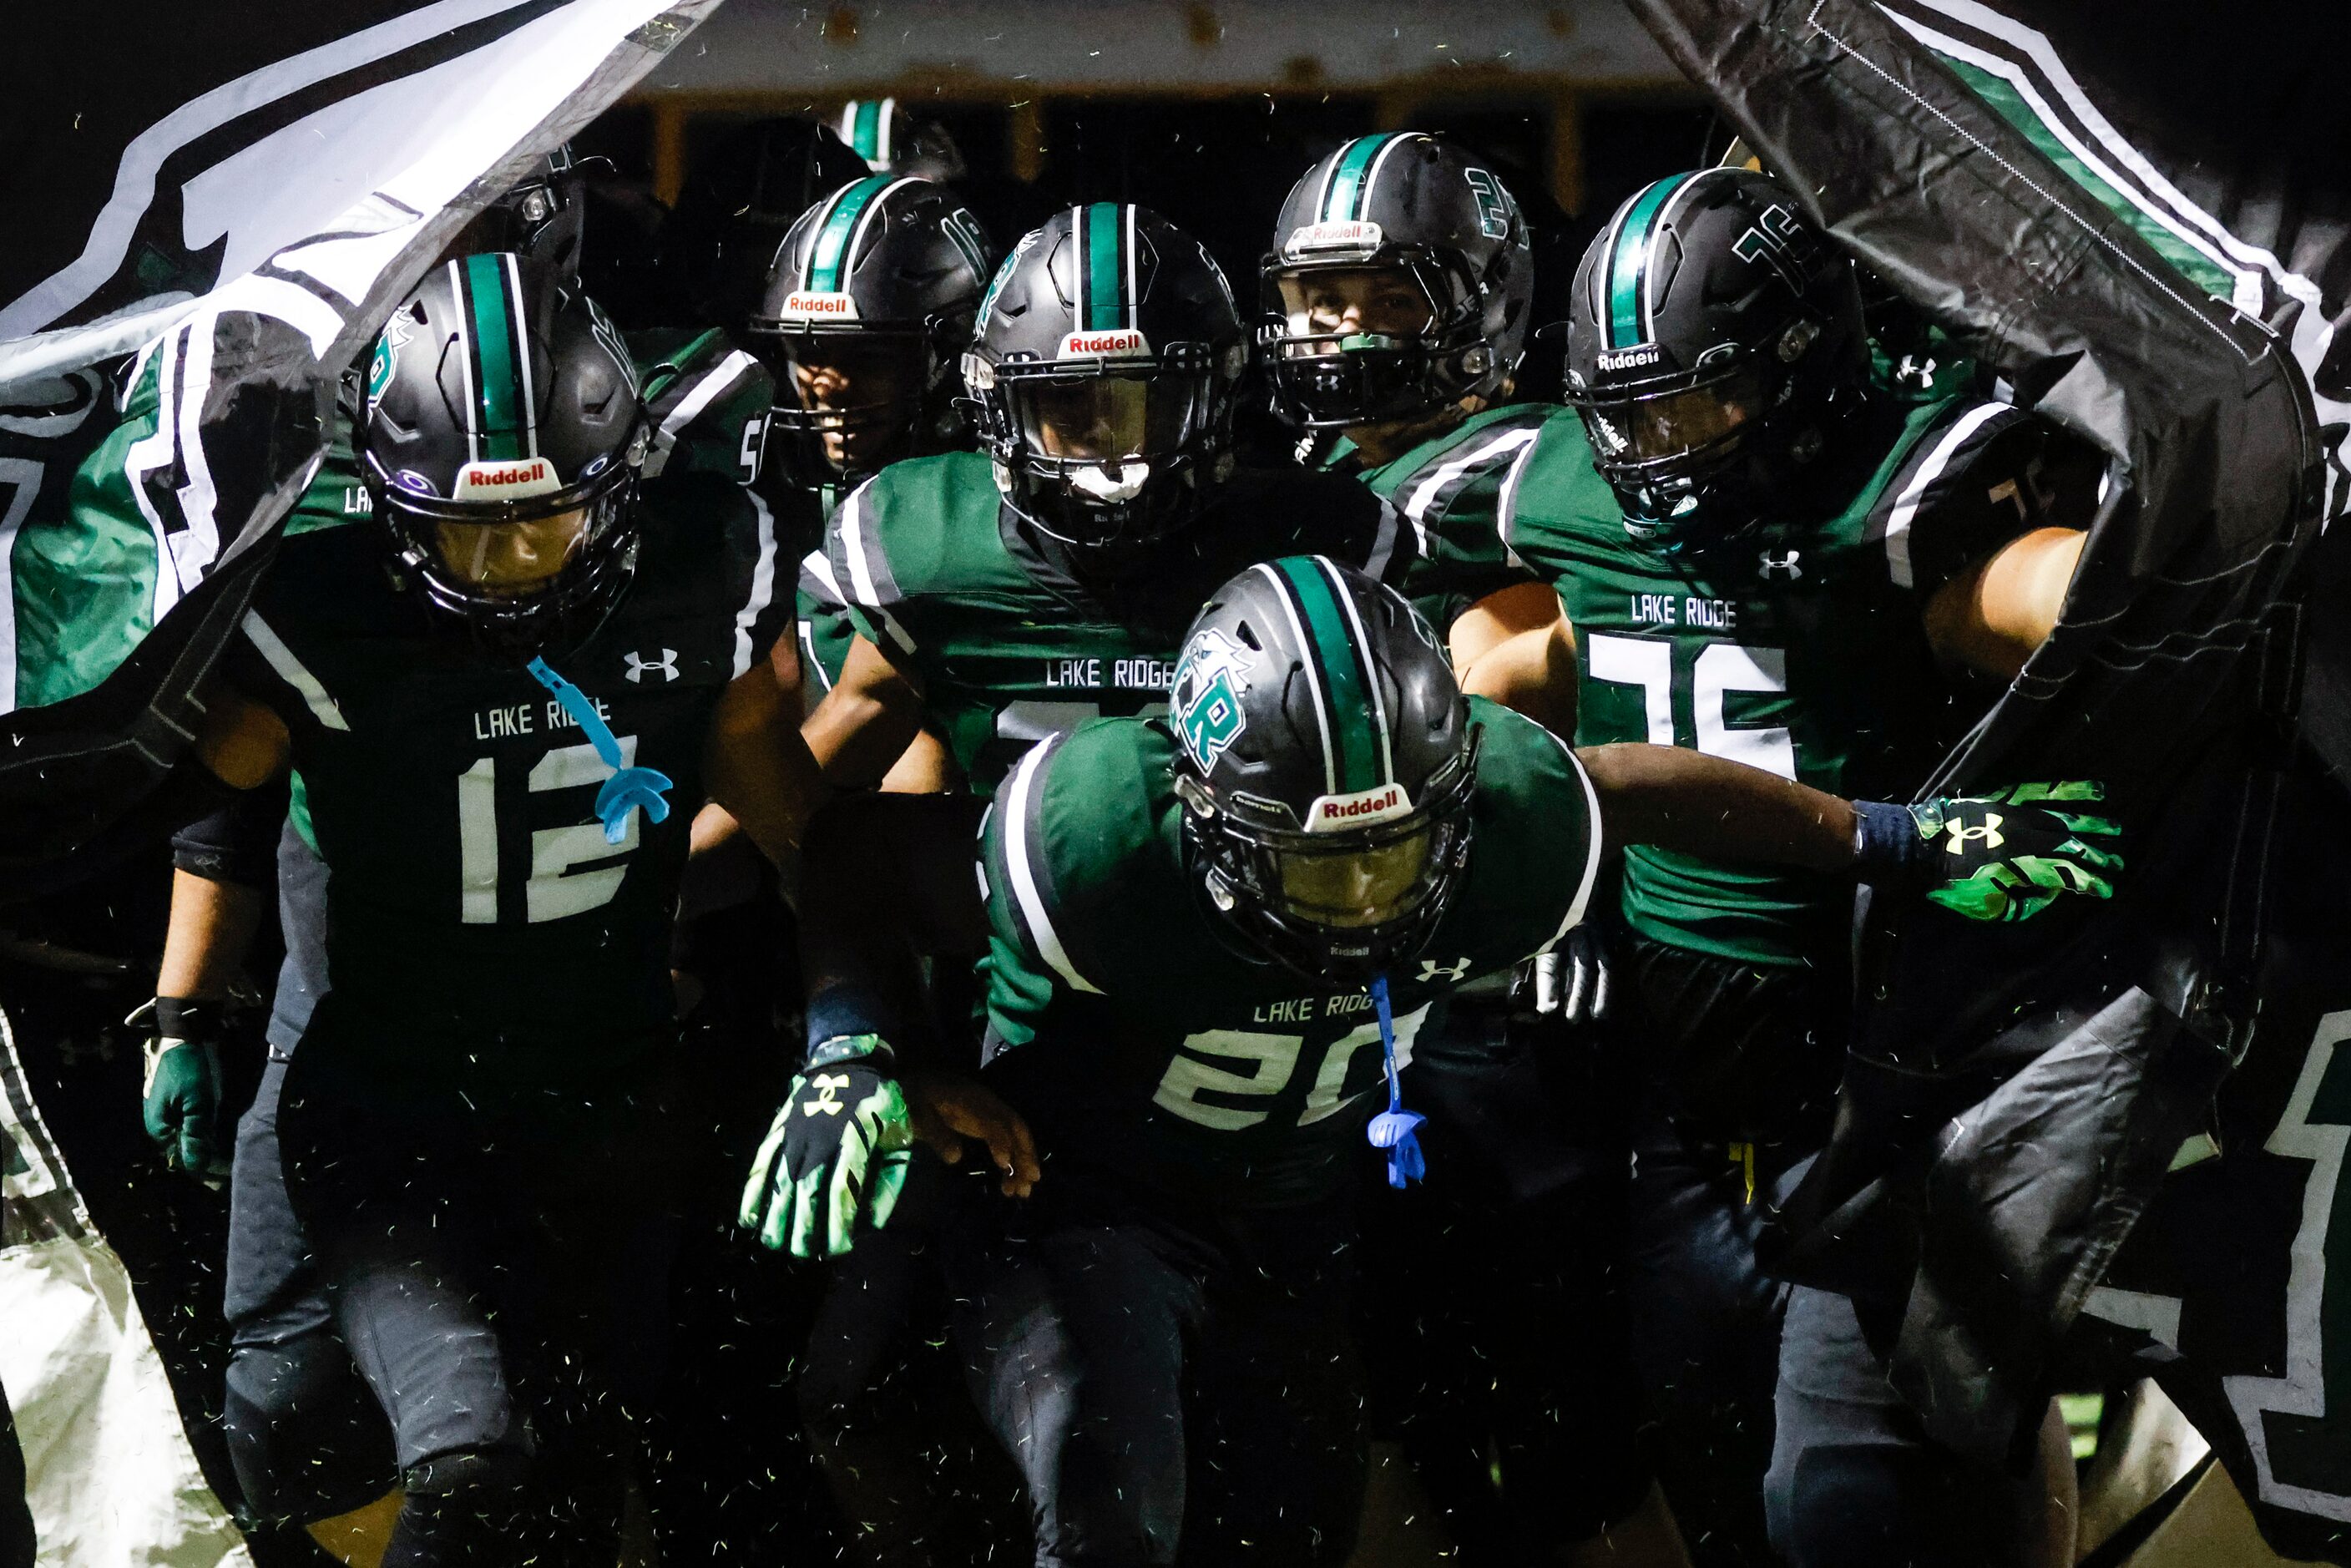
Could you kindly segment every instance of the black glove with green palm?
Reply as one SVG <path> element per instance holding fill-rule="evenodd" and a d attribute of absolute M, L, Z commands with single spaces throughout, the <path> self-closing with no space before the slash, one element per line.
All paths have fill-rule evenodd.
<path fill-rule="evenodd" d="M 1859 821 L 1858 862 L 1861 879 L 1876 886 L 1906 889 L 1972 920 L 2013 921 L 2030 918 L 2067 894 L 2109 899 L 2114 894 L 2112 876 L 2123 869 L 2116 822 L 2076 809 L 2104 800 L 2103 786 L 2092 780 L 2014 784 L 1974 796 L 1938 799 L 1907 805 L 1869 801 L 1854 802 Z"/>

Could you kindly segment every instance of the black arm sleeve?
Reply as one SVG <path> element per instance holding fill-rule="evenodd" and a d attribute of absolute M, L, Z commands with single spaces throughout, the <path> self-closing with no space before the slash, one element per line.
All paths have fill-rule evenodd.
<path fill-rule="evenodd" d="M 172 837 L 174 867 L 204 879 L 265 891 L 276 885 L 277 853 L 288 803 L 288 786 L 282 778 L 242 794 L 219 810 L 185 825 Z"/>
<path fill-rule="evenodd" d="M 1909 546 L 1916 591 L 1927 597 L 2023 533 L 2047 527 L 2086 528 L 2095 516 L 2104 467 L 2101 455 L 2085 443 L 2021 410 L 2001 408 L 1945 451 L 1937 436 L 1921 443 L 1917 455 L 1888 492 L 1898 498 L 1920 480 Z"/>
<path fill-rule="evenodd" d="M 70 853 L 41 864 L 12 870 L 0 879 L 0 904 L 23 902 L 48 895 L 122 865 L 145 852 L 158 850 L 173 833 L 193 821 L 231 806 L 241 795 L 191 757 L 182 761 L 162 783 L 113 820 L 90 832 Z M 282 794 L 277 810 L 283 815 Z"/>
<path fill-rule="evenodd" d="M 879 1033 L 904 1055 L 936 1049 L 925 1019 L 921 958 L 968 967 L 987 949 L 987 924 L 975 871 L 975 843 L 987 802 L 969 796 L 873 794 L 845 797 L 813 818 L 805 841 L 799 927 L 801 963 L 808 990 L 808 1043 L 850 1034 Z"/>

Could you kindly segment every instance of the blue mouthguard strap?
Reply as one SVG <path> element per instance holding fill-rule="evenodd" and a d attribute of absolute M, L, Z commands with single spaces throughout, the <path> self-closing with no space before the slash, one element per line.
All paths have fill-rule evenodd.
<path fill-rule="evenodd" d="M 601 760 L 613 771 L 600 789 L 594 805 L 608 843 L 618 844 L 626 837 L 631 811 L 642 807 L 653 824 L 665 821 L 671 809 L 664 792 L 674 787 L 671 779 L 654 768 L 627 766 L 619 741 L 586 694 L 549 666 L 542 657 L 534 657 L 527 668 L 588 737 Z"/>

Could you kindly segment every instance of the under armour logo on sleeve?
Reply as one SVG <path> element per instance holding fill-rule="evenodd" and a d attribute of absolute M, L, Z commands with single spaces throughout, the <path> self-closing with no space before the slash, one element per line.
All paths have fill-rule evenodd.
<path fill-rule="evenodd" d="M 1471 959 L 1465 956 L 1449 965 L 1440 965 L 1433 960 L 1424 959 L 1420 961 L 1419 972 L 1416 977 L 1419 983 L 1428 983 L 1441 977 L 1448 983 L 1458 983 L 1465 978 L 1471 966 Z"/>
<path fill-rule="evenodd" d="M 1804 574 L 1800 562 L 1801 552 L 1792 549 L 1777 559 L 1768 549 L 1759 552 L 1760 572 L 1765 577 L 1782 575 L 1791 580 L 1801 579 Z"/>
<path fill-rule="evenodd" d="M 676 650 L 663 648 L 659 661 L 649 661 L 634 651 L 625 653 L 625 677 L 633 684 L 642 684 L 650 674 L 665 682 L 676 680 L 679 673 L 675 665 Z"/>

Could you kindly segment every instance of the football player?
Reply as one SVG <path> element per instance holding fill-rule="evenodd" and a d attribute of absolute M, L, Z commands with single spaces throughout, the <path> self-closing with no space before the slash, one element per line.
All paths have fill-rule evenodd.
<path fill-rule="evenodd" d="M 1353 139 L 1308 169 L 1287 198 L 1262 267 L 1266 317 L 1260 334 L 1278 413 L 1307 432 L 1308 461 L 1356 477 L 1399 507 L 1425 543 L 1405 591 L 1443 635 L 1462 687 L 1573 735 L 1575 656 L 1551 583 L 1508 554 L 1496 526 L 1536 453 L 1582 455 L 1584 432 L 1570 409 L 1510 401 L 1534 292 L 1532 246 L 1517 202 L 1494 172 L 1426 132 L 1388 132 Z M 1425 1033 L 1409 1085 L 1449 1154 L 1427 1188 L 1365 1240 L 1371 1264 L 1399 1282 L 1380 1297 L 1365 1334 L 1381 1428 L 1395 1427 L 1459 1545 L 1499 1558 L 1544 1555 L 1609 1528 L 1609 1561 L 1680 1562 L 1665 1522 L 1632 1441 L 1636 1395 L 1619 1360 L 1593 1367 L 1583 1344 L 1622 1336 L 1611 1281 L 1580 1260 L 1599 1252 L 1587 1233 L 1605 1207 L 1588 1201 L 1587 1159 L 1542 1091 L 1554 1071 L 1510 1023 L 1513 988 L 1507 976 L 1456 1001 L 1440 1039 Z"/>
<path fill-rule="evenodd" d="M 1359 1496 L 1360 1406 L 1345 1343 L 1349 1172 L 1367 1129 L 1402 1183 L 1418 1160 L 1395 1073 L 1448 992 L 1553 946 L 1583 917 L 1605 849 L 1643 842 L 1793 867 L 1986 914 L 1979 888 L 2022 873 L 2100 896 L 2119 862 L 2087 784 L 2020 788 L 2000 800 L 1857 805 L 1728 759 L 1640 744 L 1574 750 L 1533 722 L 1459 691 L 1435 634 L 1398 594 L 1325 558 L 1291 557 L 1251 568 L 1217 591 L 1184 639 L 1167 719 L 1092 722 L 1024 756 L 985 817 L 977 883 L 957 851 L 977 813 L 959 801 L 878 797 L 852 803 L 810 838 L 810 880 L 861 886 L 856 911 L 805 931 L 810 1051 L 746 1196 L 768 1234 L 809 1253 L 839 1252 L 887 1217 L 904 1179 L 912 1126 L 895 1051 L 915 1043 L 893 1005 L 914 926 L 989 951 L 988 1075 L 1032 1127 L 1043 1166 L 1015 1144 L 997 1153 L 1007 1195 L 1035 1198 L 967 1238 L 961 1337 L 992 1422 L 1028 1479 L 1040 1563 L 1238 1562 L 1344 1562 Z M 1991 813 L 2002 816 L 2002 847 L 1982 836 Z"/>
<path fill-rule="evenodd" d="M 2056 623 L 2095 496 L 2094 480 L 2022 410 L 1943 390 L 1901 396 L 1873 373 L 1854 268 L 1765 174 L 1723 167 L 1659 181 L 1628 200 L 1586 252 L 1573 287 L 1567 392 L 1589 432 L 1589 456 L 1537 451 L 1502 521 L 1509 548 L 1552 576 L 1573 628 L 1578 744 L 1645 741 L 1732 758 L 1823 789 L 1900 796 L 1911 790 Z M 1848 998 L 1852 890 L 1835 879 L 1642 845 L 1625 855 L 1611 1059 L 1629 1080 L 1631 1291 L 1638 1365 L 1670 1438 L 1658 1447 L 1677 1505 L 1751 1556 L 1763 1551 L 1760 1498 L 1783 1291 L 1755 1268 L 1753 1241 L 1775 1179 L 1823 1137 L 1841 1067 Z M 2030 913 L 2053 894 L 2030 883 L 1984 887 L 1985 914 Z"/>
<path fill-rule="evenodd" d="M 658 1365 L 678 1136 L 670 1086 L 667 942 L 687 818 L 705 791 L 726 803 L 770 854 L 787 853 L 793 738 L 775 671 L 757 652 L 781 612 L 759 561 L 774 549 L 740 487 L 716 474 L 678 478 L 655 504 L 638 486 L 651 436 L 627 350 L 591 302 L 507 254 L 439 266 L 392 316 L 368 367 L 355 444 L 374 523 L 290 537 L 256 600 L 197 749 L 209 772 L 242 789 L 294 767 L 308 822 L 328 862 L 325 988 L 284 1071 L 277 1116 L 286 1186 L 340 1331 L 391 1426 L 405 1493 L 386 1562 L 610 1561 L 617 1528 L 622 1413 L 642 1407 Z"/>
<path fill-rule="evenodd" d="M 1099 714 L 1131 714 L 1164 704 L 1179 634 L 1202 599 L 1241 565 L 1290 551 L 1318 550 L 1400 581 L 1416 551 L 1394 509 L 1348 479 L 1298 471 L 1236 471 L 1230 445 L 1234 400 L 1249 351 L 1228 282 L 1202 246 L 1162 217 L 1135 206 L 1097 202 L 1064 210 L 1022 238 L 1000 265 L 983 297 L 961 369 L 983 448 L 896 462 L 851 493 L 831 517 L 825 570 L 856 633 L 832 687 L 804 729 L 830 780 L 853 789 L 880 780 L 925 719 L 936 726 L 969 788 L 989 791 L 1029 745 Z"/>
<path fill-rule="evenodd" d="M 1259 332 L 1277 413 L 1307 434 L 1301 450 L 1312 465 L 1355 476 L 1399 507 L 1423 539 L 1424 554 L 1406 588 L 1418 608 L 1443 632 L 1465 691 L 1491 697 L 1542 721 L 1572 725 L 1572 705 L 1552 714 L 1543 705 L 1573 690 L 1573 653 L 1559 631 L 1558 603 L 1542 579 L 1508 558 L 1493 528 L 1497 505 L 1538 439 L 1582 441 L 1573 415 L 1557 406 L 1510 402 L 1509 393 L 1526 345 L 1534 285 L 1531 240 L 1517 204 L 1498 175 L 1442 140 L 1423 132 L 1384 132 L 1352 140 L 1308 169 L 1285 200 L 1262 270 L 1265 318 Z"/>
<path fill-rule="evenodd" d="M 920 179 L 876 175 L 835 191 L 799 217 L 779 247 L 748 329 L 779 393 L 768 421 L 762 470 L 766 492 L 791 519 L 785 531 L 801 571 L 797 653 L 809 707 L 836 683 L 855 632 L 822 552 L 824 522 L 843 495 L 893 461 L 967 445 L 967 432 L 952 404 L 960 389 L 956 367 L 994 262 L 995 250 L 977 219 L 945 189 Z M 952 771 L 935 736 L 922 730 L 894 767 L 893 788 L 945 788 Z"/>

